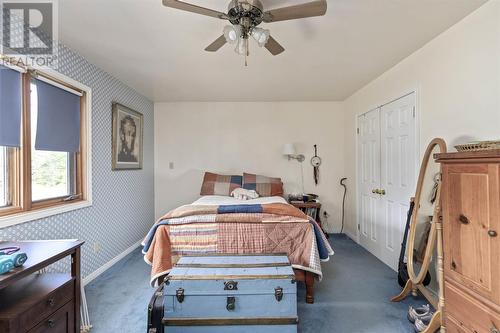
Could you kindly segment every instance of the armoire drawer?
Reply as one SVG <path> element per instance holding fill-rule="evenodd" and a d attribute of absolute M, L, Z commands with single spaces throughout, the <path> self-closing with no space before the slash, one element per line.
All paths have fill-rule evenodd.
<path fill-rule="evenodd" d="M 444 198 L 443 202 L 444 258 L 444 268 L 446 277 L 496 303 L 500 303 L 500 285 L 497 280 L 500 275 L 500 262 L 496 254 L 500 252 L 500 218 L 499 214 L 500 190 L 499 180 L 500 172 L 499 164 L 488 163 L 468 164 L 443 164 Z"/>
<path fill-rule="evenodd" d="M 476 333 L 488 333 L 495 332 L 494 329 L 500 329 L 500 315 L 491 309 L 475 300 L 469 295 L 449 283 L 445 283 L 446 317 L 446 322 L 448 325 L 449 317 L 453 317 L 450 330 L 446 332 L 453 332 L 453 324 L 459 330 L 455 332 L 468 332 L 467 330 Z M 457 323 L 452 323 L 454 319 Z"/>
<path fill-rule="evenodd" d="M 475 333 L 473 332 L 467 328 L 461 325 L 459 321 L 451 316 L 447 316 L 446 319 L 446 333 Z"/>

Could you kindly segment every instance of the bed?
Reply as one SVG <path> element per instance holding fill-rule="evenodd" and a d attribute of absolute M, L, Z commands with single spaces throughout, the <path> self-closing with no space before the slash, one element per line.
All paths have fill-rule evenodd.
<path fill-rule="evenodd" d="M 306 303 L 314 303 L 314 281 L 322 279 L 321 261 L 328 261 L 333 251 L 317 223 L 298 209 L 289 204 L 280 196 L 265 197 L 249 200 L 238 200 L 228 196 L 209 195 L 202 197 L 191 204 L 179 207 L 164 215 L 150 230 L 143 243 L 144 260 L 151 266 L 151 282 L 153 286 L 161 282 L 182 255 L 189 255 L 223 253 L 239 254 L 272 253 L 286 253 L 295 271 L 296 280 L 304 282 L 306 286 Z"/>

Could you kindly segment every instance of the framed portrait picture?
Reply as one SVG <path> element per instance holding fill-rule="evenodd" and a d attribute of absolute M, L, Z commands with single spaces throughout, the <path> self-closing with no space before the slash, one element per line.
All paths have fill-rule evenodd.
<path fill-rule="evenodd" d="M 142 169 L 143 149 L 143 115 L 140 113 L 118 103 L 113 103 L 112 110 L 112 166 L 113 170 L 133 169 Z"/>

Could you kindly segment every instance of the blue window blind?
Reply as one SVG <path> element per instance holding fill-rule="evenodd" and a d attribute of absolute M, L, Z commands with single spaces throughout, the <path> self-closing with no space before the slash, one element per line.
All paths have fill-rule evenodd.
<path fill-rule="evenodd" d="M 0 66 L 0 146 L 19 147 L 20 143 L 21 118 L 22 108 L 22 90 L 21 73 L 3 66 Z"/>
<path fill-rule="evenodd" d="M 37 89 L 38 106 L 37 125 L 35 145 L 35 149 L 49 151 L 75 152 L 79 151 L 80 143 L 80 97 L 72 93 L 45 82 L 39 80 L 35 80 Z"/>

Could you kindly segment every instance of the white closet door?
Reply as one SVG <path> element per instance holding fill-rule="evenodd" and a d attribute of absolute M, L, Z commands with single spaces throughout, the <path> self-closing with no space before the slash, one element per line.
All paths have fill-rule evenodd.
<path fill-rule="evenodd" d="M 358 145 L 359 212 L 359 238 L 360 244 L 386 264 L 396 270 L 410 197 L 414 195 L 417 172 L 416 174 L 415 93 L 408 95 L 358 117 L 358 126 L 359 130 Z M 373 193 L 374 190 L 381 193 Z"/>
<path fill-rule="evenodd" d="M 380 195 L 381 218 L 384 232 L 381 260 L 394 269 L 396 269 L 409 205 L 409 199 L 414 195 L 416 179 L 416 147 L 415 124 L 415 94 L 413 93 L 381 107 L 380 113 L 381 119 L 381 187 L 383 194 Z"/>
<path fill-rule="evenodd" d="M 361 245 L 378 257 L 381 255 L 380 235 L 382 231 L 380 227 L 380 218 L 379 195 L 372 191 L 380 187 L 380 109 L 377 108 L 363 115 L 358 118 L 359 142 L 358 154 L 360 183 L 360 194 L 359 198 L 360 206 L 360 218 L 359 223 L 360 241 Z"/>

